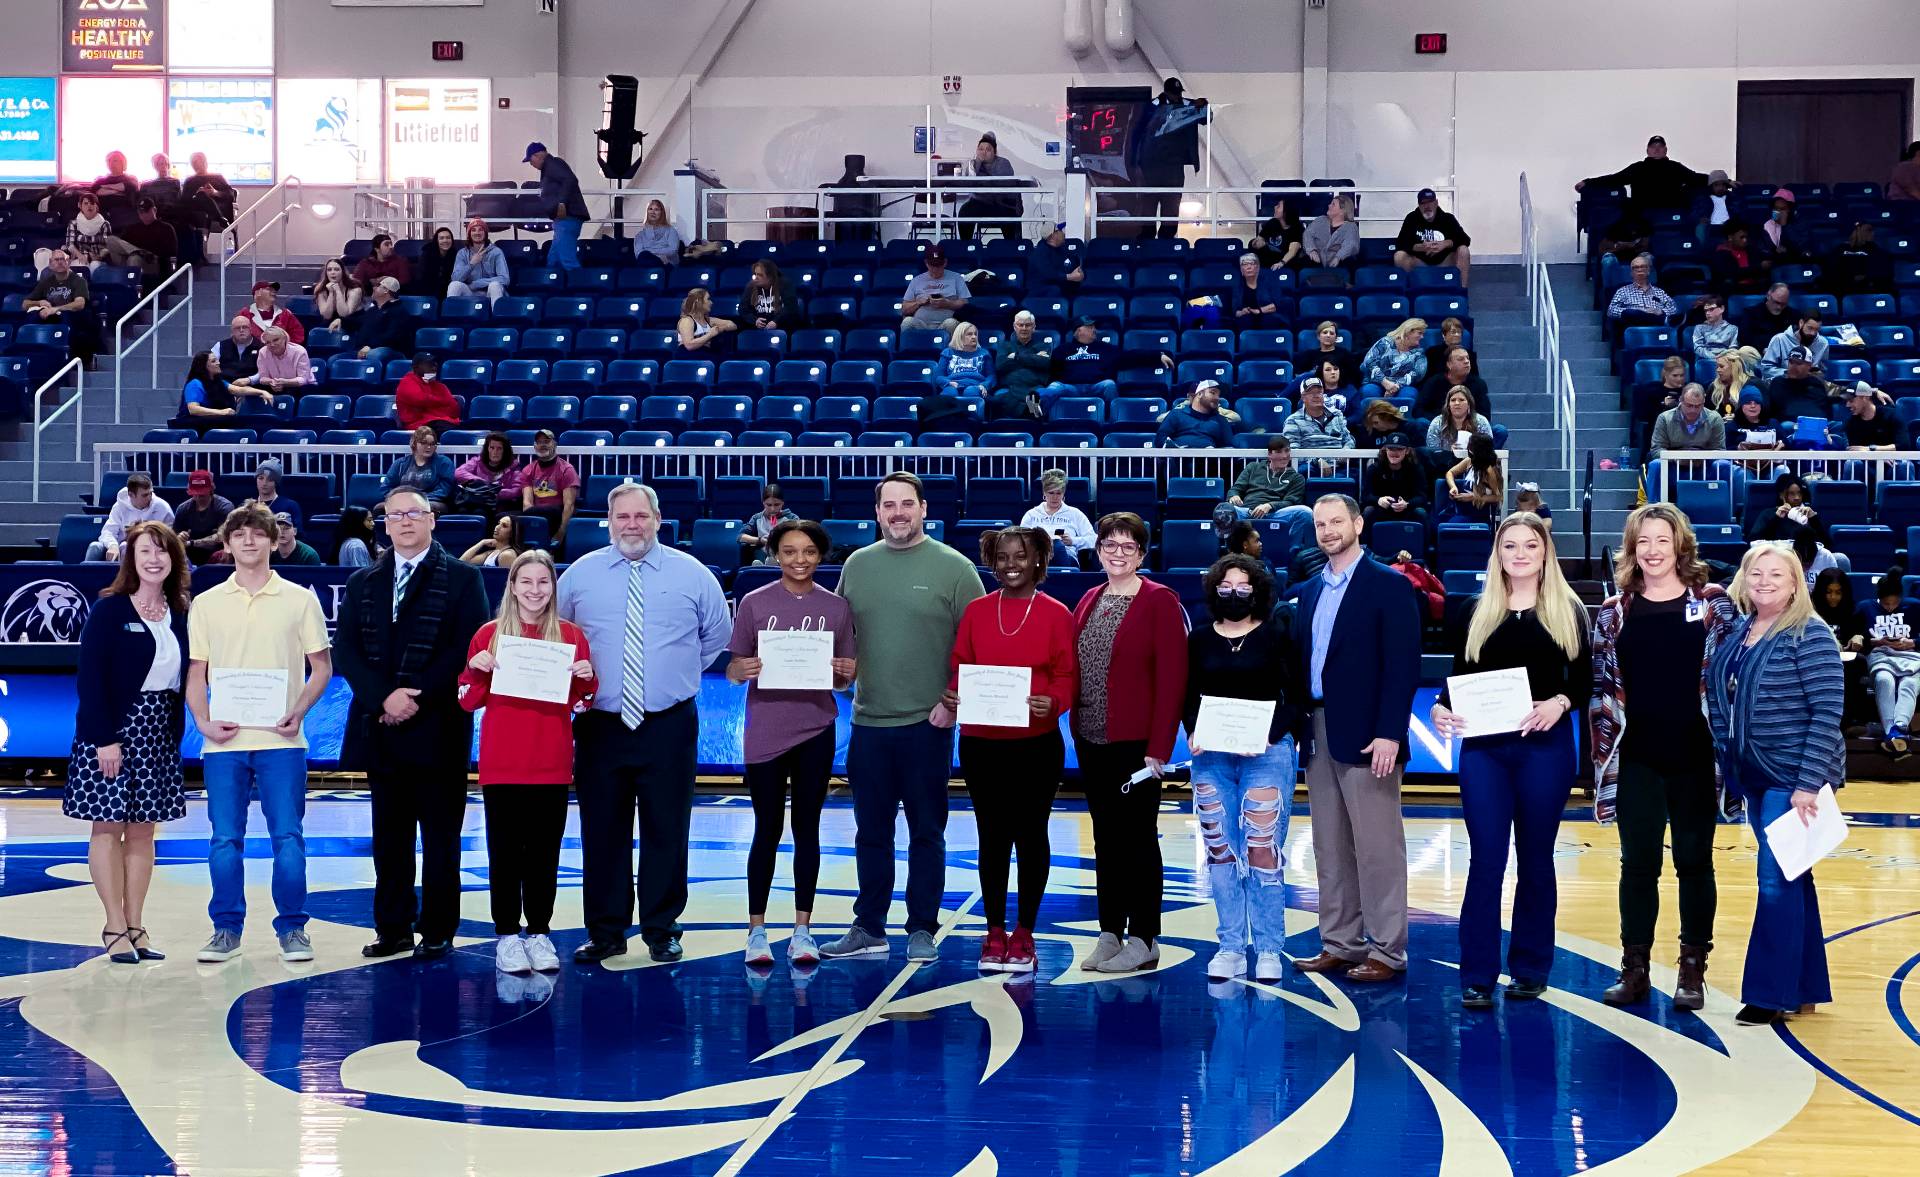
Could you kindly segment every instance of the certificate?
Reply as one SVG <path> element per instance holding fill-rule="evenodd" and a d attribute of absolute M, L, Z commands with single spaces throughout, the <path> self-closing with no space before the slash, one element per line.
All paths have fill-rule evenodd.
<path fill-rule="evenodd" d="M 1216 752 L 1240 755 L 1260 755 L 1268 750 L 1271 725 L 1276 707 L 1275 701 L 1238 699 L 1202 695 L 1195 729 L 1190 733 L 1191 740 L 1205 752 Z"/>
<path fill-rule="evenodd" d="M 209 670 L 210 697 L 209 717 L 215 723 L 230 723 L 247 728 L 274 728 L 289 713 L 288 672 L 283 669 L 215 668 Z"/>
<path fill-rule="evenodd" d="M 830 690 L 834 687 L 831 663 L 834 650 L 834 634 L 826 630 L 762 630 L 758 636 L 757 652 L 762 665 L 757 681 L 762 690 Z"/>
<path fill-rule="evenodd" d="M 1451 709 L 1462 721 L 1465 737 L 1484 736 L 1518 731 L 1534 705 L 1527 673 L 1524 668 L 1511 668 L 1449 677 L 1447 681 Z"/>
<path fill-rule="evenodd" d="M 956 721 L 963 725 L 1024 728 L 1034 723 L 1028 704 L 1032 681 L 1032 668 L 962 664 L 958 672 L 959 707 Z"/>
<path fill-rule="evenodd" d="M 570 698 L 575 647 L 570 642 L 556 642 L 505 635 L 500 635 L 497 642 L 491 688 L 491 694 L 543 702 L 566 704 Z"/>
<path fill-rule="evenodd" d="M 1823 785 L 1817 796 L 1815 816 L 1810 823 L 1803 823 L 1797 811 L 1790 809 L 1765 827 L 1765 837 L 1784 877 L 1790 881 L 1805 873 L 1842 844 L 1846 834 L 1846 822 L 1830 785 Z"/>

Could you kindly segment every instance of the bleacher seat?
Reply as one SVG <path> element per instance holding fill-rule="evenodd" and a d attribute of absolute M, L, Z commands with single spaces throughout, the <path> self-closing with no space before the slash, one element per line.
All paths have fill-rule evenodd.
<path fill-rule="evenodd" d="M 691 529 L 690 553 L 703 564 L 729 571 L 737 567 L 741 561 L 740 535 L 743 527 L 742 518 L 715 518 L 694 520 Z"/>
<path fill-rule="evenodd" d="M 499 429 L 515 428 L 520 425 L 523 412 L 523 402 L 521 397 L 489 394 L 472 397 L 468 402 L 465 421 L 476 428 Z"/>
<path fill-rule="evenodd" d="M 526 398 L 521 425 L 536 429 L 546 428 L 560 434 L 578 427 L 580 423 L 581 404 L 579 398 L 571 395 L 542 394 Z"/>
<path fill-rule="evenodd" d="M 1705 480 L 1681 479 L 1676 482 L 1675 503 L 1691 522 L 1708 524 L 1729 523 L 1734 520 L 1734 507 L 1731 481 L 1724 480 Z"/>
<path fill-rule="evenodd" d="M 1219 556 L 1220 547 L 1219 538 L 1211 519 L 1170 519 L 1162 525 L 1160 566 L 1166 571 L 1199 570 L 1203 571 L 1211 566 Z"/>
<path fill-rule="evenodd" d="M 1828 546 L 1837 553 L 1843 553 L 1849 558 L 1852 572 L 1880 574 L 1895 564 L 1898 559 L 1896 532 L 1890 527 L 1882 525 L 1837 524 L 1829 528 Z"/>

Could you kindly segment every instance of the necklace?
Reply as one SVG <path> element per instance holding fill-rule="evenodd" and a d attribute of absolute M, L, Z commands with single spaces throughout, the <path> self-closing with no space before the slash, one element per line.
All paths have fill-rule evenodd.
<path fill-rule="evenodd" d="M 996 622 L 1002 636 L 1009 637 L 1017 635 L 1024 626 L 1032 611 L 1037 594 L 1027 597 L 1028 603 L 1019 623 L 1010 631 L 1004 626 L 1003 606 L 1005 598 L 1003 592 L 996 600 Z"/>
<path fill-rule="evenodd" d="M 1230 651 L 1236 654 L 1241 651 L 1249 635 L 1244 633 L 1238 640 L 1228 639 Z"/>
<path fill-rule="evenodd" d="M 151 603 L 143 600 L 136 594 L 132 599 L 137 611 L 141 617 L 150 622 L 157 622 L 166 616 L 168 610 L 165 599 L 161 598 Z"/>

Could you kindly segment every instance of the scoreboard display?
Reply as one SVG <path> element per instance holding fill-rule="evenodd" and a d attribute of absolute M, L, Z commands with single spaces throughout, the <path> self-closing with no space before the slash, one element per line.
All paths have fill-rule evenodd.
<path fill-rule="evenodd" d="M 1153 91 L 1146 87 L 1076 87 L 1068 89 L 1066 121 L 1067 166 L 1079 168 L 1092 175 L 1110 177 L 1110 182 L 1126 183 L 1132 137 L 1143 123 L 1153 97 Z"/>

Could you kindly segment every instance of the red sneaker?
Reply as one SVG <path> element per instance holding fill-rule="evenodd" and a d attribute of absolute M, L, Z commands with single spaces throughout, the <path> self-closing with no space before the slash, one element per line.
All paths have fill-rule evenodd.
<path fill-rule="evenodd" d="M 1005 953 L 1003 971 L 1014 973 L 1025 973 L 1035 971 L 1035 947 L 1031 931 L 1024 927 L 1017 927 L 1011 935 Z"/>
<path fill-rule="evenodd" d="M 984 942 L 978 966 L 981 971 L 994 972 L 1005 971 L 1008 944 L 1008 936 L 1002 927 L 991 927 Z"/>

